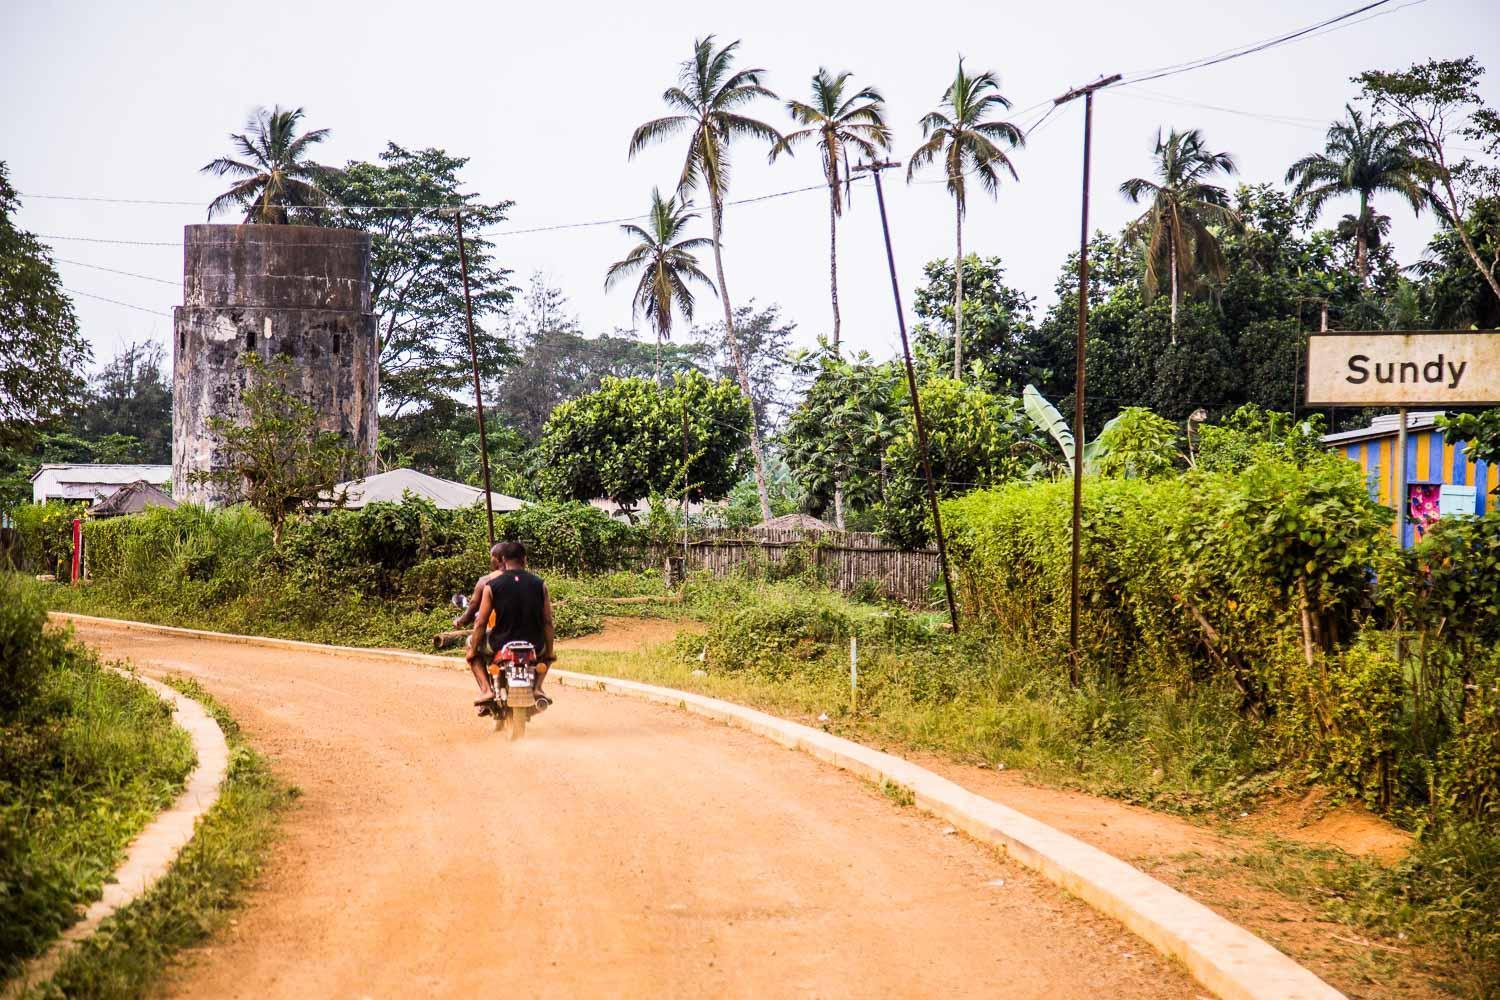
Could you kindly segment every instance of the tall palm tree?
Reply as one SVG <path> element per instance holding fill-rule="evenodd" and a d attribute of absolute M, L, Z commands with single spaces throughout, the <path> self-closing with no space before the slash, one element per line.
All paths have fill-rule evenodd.
<path fill-rule="evenodd" d="M 838 295 L 837 226 L 848 192 L 848 150 L 850 146 L 871 160 L 890 146 L 891 134 L 884 121 L 883 96 L 872 87 L 865 87 L 846 97 L 846 88 L 852 73 L 845 71 L 835 76 L 821 66 L 812 79 L 810 103 L 790 99 L 785 105 L 796 123 L 804 127 L 788 134 L 778 152 L 810 139 L 816 139 L 829 192 L 830 272 L 830 294 L 833 320 L 832 349 L 835 356 L 839 355 L 841 336 L 841 320 Z M 836 479 L 834 491 L 835 524 L 840 531 L 845 528 L 843 483 Z M 841 179 L 845 184 L 844 193 L 840 192 Z"/>
<path fill-rule="evenodd" d="M 201 168 L 201 172 L 219 176 L 229 175 L 241 179 L 210 203 L 208 218 L 233 207 L 245 208 L 245 223 L 288 224 L 293 215 L 302 215 L 326 202 L 327 198 L 319 183 L 323 178 L 339 171 L 305 159 L 312 146 L 327 138 L 331 130 L 324 128 L 297 134 L 297 127 L 304 115 L 303 108 L 285 109 L 277 106 L 270 110 L 259 108 L 248 119 L 245 133 L 232 133 L 230 138 L 241 160 L 222 156 Z"/>
<path fill-rule="evenodd" d="M 962 377 L 963 225 L 967 202 L 967 177 L 976 176 L 983 190 L 994 198 L 998 191 L 1000 167 L 1018 180 L 1014 167 L 1002 146 L 1014 149 L 1024 145 L 1024 131 L 1008 121 L 985 119 L 995 108 L 1009 109 L 1012 103 L 1000 93 L 998 81 L 991 72 L 968 76 L 960 57 L 956 75 L 936 109 L 920 119 L 925 141 L 909 157 L 908 182 L 919 169 L 942 157 L 948 191 L 955 198 L 956 232 L 953 378 Z"/>
<path fill-rule="evenodd" d="M 841 196 L 840 184 L 848 179 L 848 148 L 852 147 L 870 159 L 890 147 L 891 133 L 884 120 L 884 98 L 874 87 L 865 87 L 846 97 L 846 89 L 852 72 L 846 71 L 834 76 L 824 67 L 812 77 L 811 102 L 788 100 L 785 106 L 801 129 L 787 134 L 777 153 L 810 139 L 817 141 L 829 192 L 830 259 L 830 290 L 833 320 L 832 345 L 835 354 L 839 351 L 841 328 L 838 295 L 837 264 L 837 225 L 847 194 Z"/>
<path fill-rule="evenodd" d="M 722 261 L 722 227 L 725 196 L 730 180 L 730 146 L 736 138 L 764 139 L 774 150 L 784 139 L 774 127 L 742 113 L 743 107 L 758 98 L 776 98 L 761 82 L 765 69 L 733 69 L 739 40 L 717 48 L 713 34 L 695 41 L 693 56 L 681 65 L 677 84 L 663 92 L 663 101 L 676 113 L 649 121 L 635 129 L 627 151 L 632 159 L 641 149 L 686 131 L 690 138 L 677 188 L 679 195 L 703 186 L 708 194 L 715 270 L 725 322 L 725 334 L 741 390 L 753 401 L 747 367 L 735 335 L 731 300 L 727 290 Z M 765 469 L 764 450 L 758 427 L 752 421 L 751 444 L 762 517 L 768 520 L 772 516 Z"/>
<path fill-rule="evenodd" d="M 691 322 L 695 300 L 689 283 L 700 282 L 712 289 L 711 279 L 701 270 L 694 252 L 712 242 L 702 237 L 682 239 L 682 233 L 699 214 L 691 211 L 691 202 L 685 200 L 679 204 L 675 196 L 663 197 L 659 189 L 653 189 L 651 206 L 646 227 L 630 224 L 621 226 L 622 231 L 636 239 L 636 244 L 625 257 L 608 268 L 605 280 L 606 291 L 625 279 L 639 275 L 633 297 L 633 315 L 644 314 L 657 335 L 656 378 L 660 380 L 660 357 L 662 341 L 670 340 L 674 310 L 681 313 L 684 321 Z"/>
<path fill-rule="evenodd" d="M 1368 278 L 1368 249 L 1379 243 L 1370 201 L 1376 193 L 1391 193 L 1403 198 L 1417 215 L 1429 205 L 1440 211 L 1439 204 L 1425 182 L 1438 167 L 1413 149 L 1418 138 L 1414 125 L 1404 122 L 1390 124 L 1368 120 L 1350 105 L 1345 105 L 1346 118 L 1332 125 L 1327 132 L 1324 152 L 1305 156 L 1287 170 L 1286 183 L 1295 183 L 1294 195 L 1298 203 L 1306 208 L 1309 219 L 1316 217 L 1329 199 L 1346 194 L 1359 194 L 1359 208 L 1353 233 L 1356 243 L 1356 273 L 1362 286 Z"/>
<path fill-rule="evenodd" d="M 1230 153 L 1208 151 L 1200 130 L 1192 129 L 1180 133 L 1173 128 L 1164 140 L 1159 130 L 1154 151 L 1157 181 L 1134 177 L 1120 185 L 1120 192 L 1134 204 L 1150 197 L 1150 208 L 1127 228 L 1127 239 L 1142 241 L 1145 252 L 1143 283 L 1148 303 L 1158 292 L 1163 268 L 1170 274 L 1172 342 L 1175 346 L 1180 290 L 1195 288 L 1199 275 L 1222 281 L 1228 272 L 1219 244 L 1210 227 L 1229 225 L 1237 219 L 1225 189 L 1205 182 L 1214 173 L 1234 174 L 1237 168 Z"/>

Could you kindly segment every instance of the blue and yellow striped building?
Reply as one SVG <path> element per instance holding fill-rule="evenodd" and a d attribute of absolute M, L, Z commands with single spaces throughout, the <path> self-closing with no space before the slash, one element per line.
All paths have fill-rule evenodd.
<path fill-rule="evenodd" d="M 1406 478 L 1407 484 L 1445 484 L 1475 487 L 1475 514 L 1482 515 L 1500 499 L 1495 493 L 1500 486 L 1500 465 L 1467 458 L 1464 444 L 1448 443 L 1435 422 L 1441 411 L 1430 412 L 1411 412 L 1407 414 Z M 1397 447 L 1400 419 L 1394 414 L 1375 418 L 1368 428 L 1325 435 L 1321 440 L 1325 447 L 1342 453 L 1360 464 L 1365 473 L 1372 499 L 1392 508 L 1406 491 L 1397 489 Z M 1413 528 L 1408 522 L 1402 544 L 1410 546 L 1413 541 Z"/>

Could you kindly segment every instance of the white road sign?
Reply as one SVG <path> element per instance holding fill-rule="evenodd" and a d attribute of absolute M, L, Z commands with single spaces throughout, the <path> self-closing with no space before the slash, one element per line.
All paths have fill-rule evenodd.
<path fill-rule="evenodd" d="M 1500 332 L 1453 331 L 1314 334 L 1309 339 L 1306 402 L 1310 405 L 1450 406 L 1500 403 Z"/>

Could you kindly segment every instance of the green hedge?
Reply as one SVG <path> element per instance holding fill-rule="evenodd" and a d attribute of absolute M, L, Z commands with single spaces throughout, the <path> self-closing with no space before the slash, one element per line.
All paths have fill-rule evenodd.
<path fill-rule="evenodd" d="M 1413 820 L 1500 819 L 1500 516 L 1442 521 L 1412 552 L 1401 552 L 1390 530 L 1392 512 L 1372 502 L 1358 466 L 1335 455 L 1291 460 L 1267 456 L 1236 472 L 1198 472 L 1157 480 L 1091 480 L 1085 488 L 1081 570 L 1080 669 L 1084 680 L 1160 690 L 1218 685 L 1235 692 L 1245 719 L 1261 723 L 1283 760 L 1298 761 L 1317 777 L 1386 811 L 1408 812 Z M 1062 671 L 1069 662 L 1070 485 L 1015 484 L 945 502 L 943 511 L 962 598 L 970 616 Z"/>

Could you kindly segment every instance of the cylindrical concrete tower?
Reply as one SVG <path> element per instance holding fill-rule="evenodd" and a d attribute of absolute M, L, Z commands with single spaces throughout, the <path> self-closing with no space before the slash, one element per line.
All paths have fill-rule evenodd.
<path fill-rule="evenodd" d="M 295 372 L 291 386 L 316 408 L 321 429 L 345 435 L 349 445 L 370 459 L 365 472 L 373 472 L 376 443 L 379 351 L 376 317 L 371 311 L 369 264 L 371 237 L 361 231 L 286 225 L 191 225 L 185 227 L 184 304 L 174 310 L 173 425 L 173 494 L 178 499 L 202 503 L 218 500 L 207 487 L 189 484 L 190 474 L 217 466 L 216 443 L 207 426 L 211 417 L 242 418 L 241 393 L 247 379 L 240 355 L 253 351 L 268 361 L 277 355 L 289 357 Z"/>

